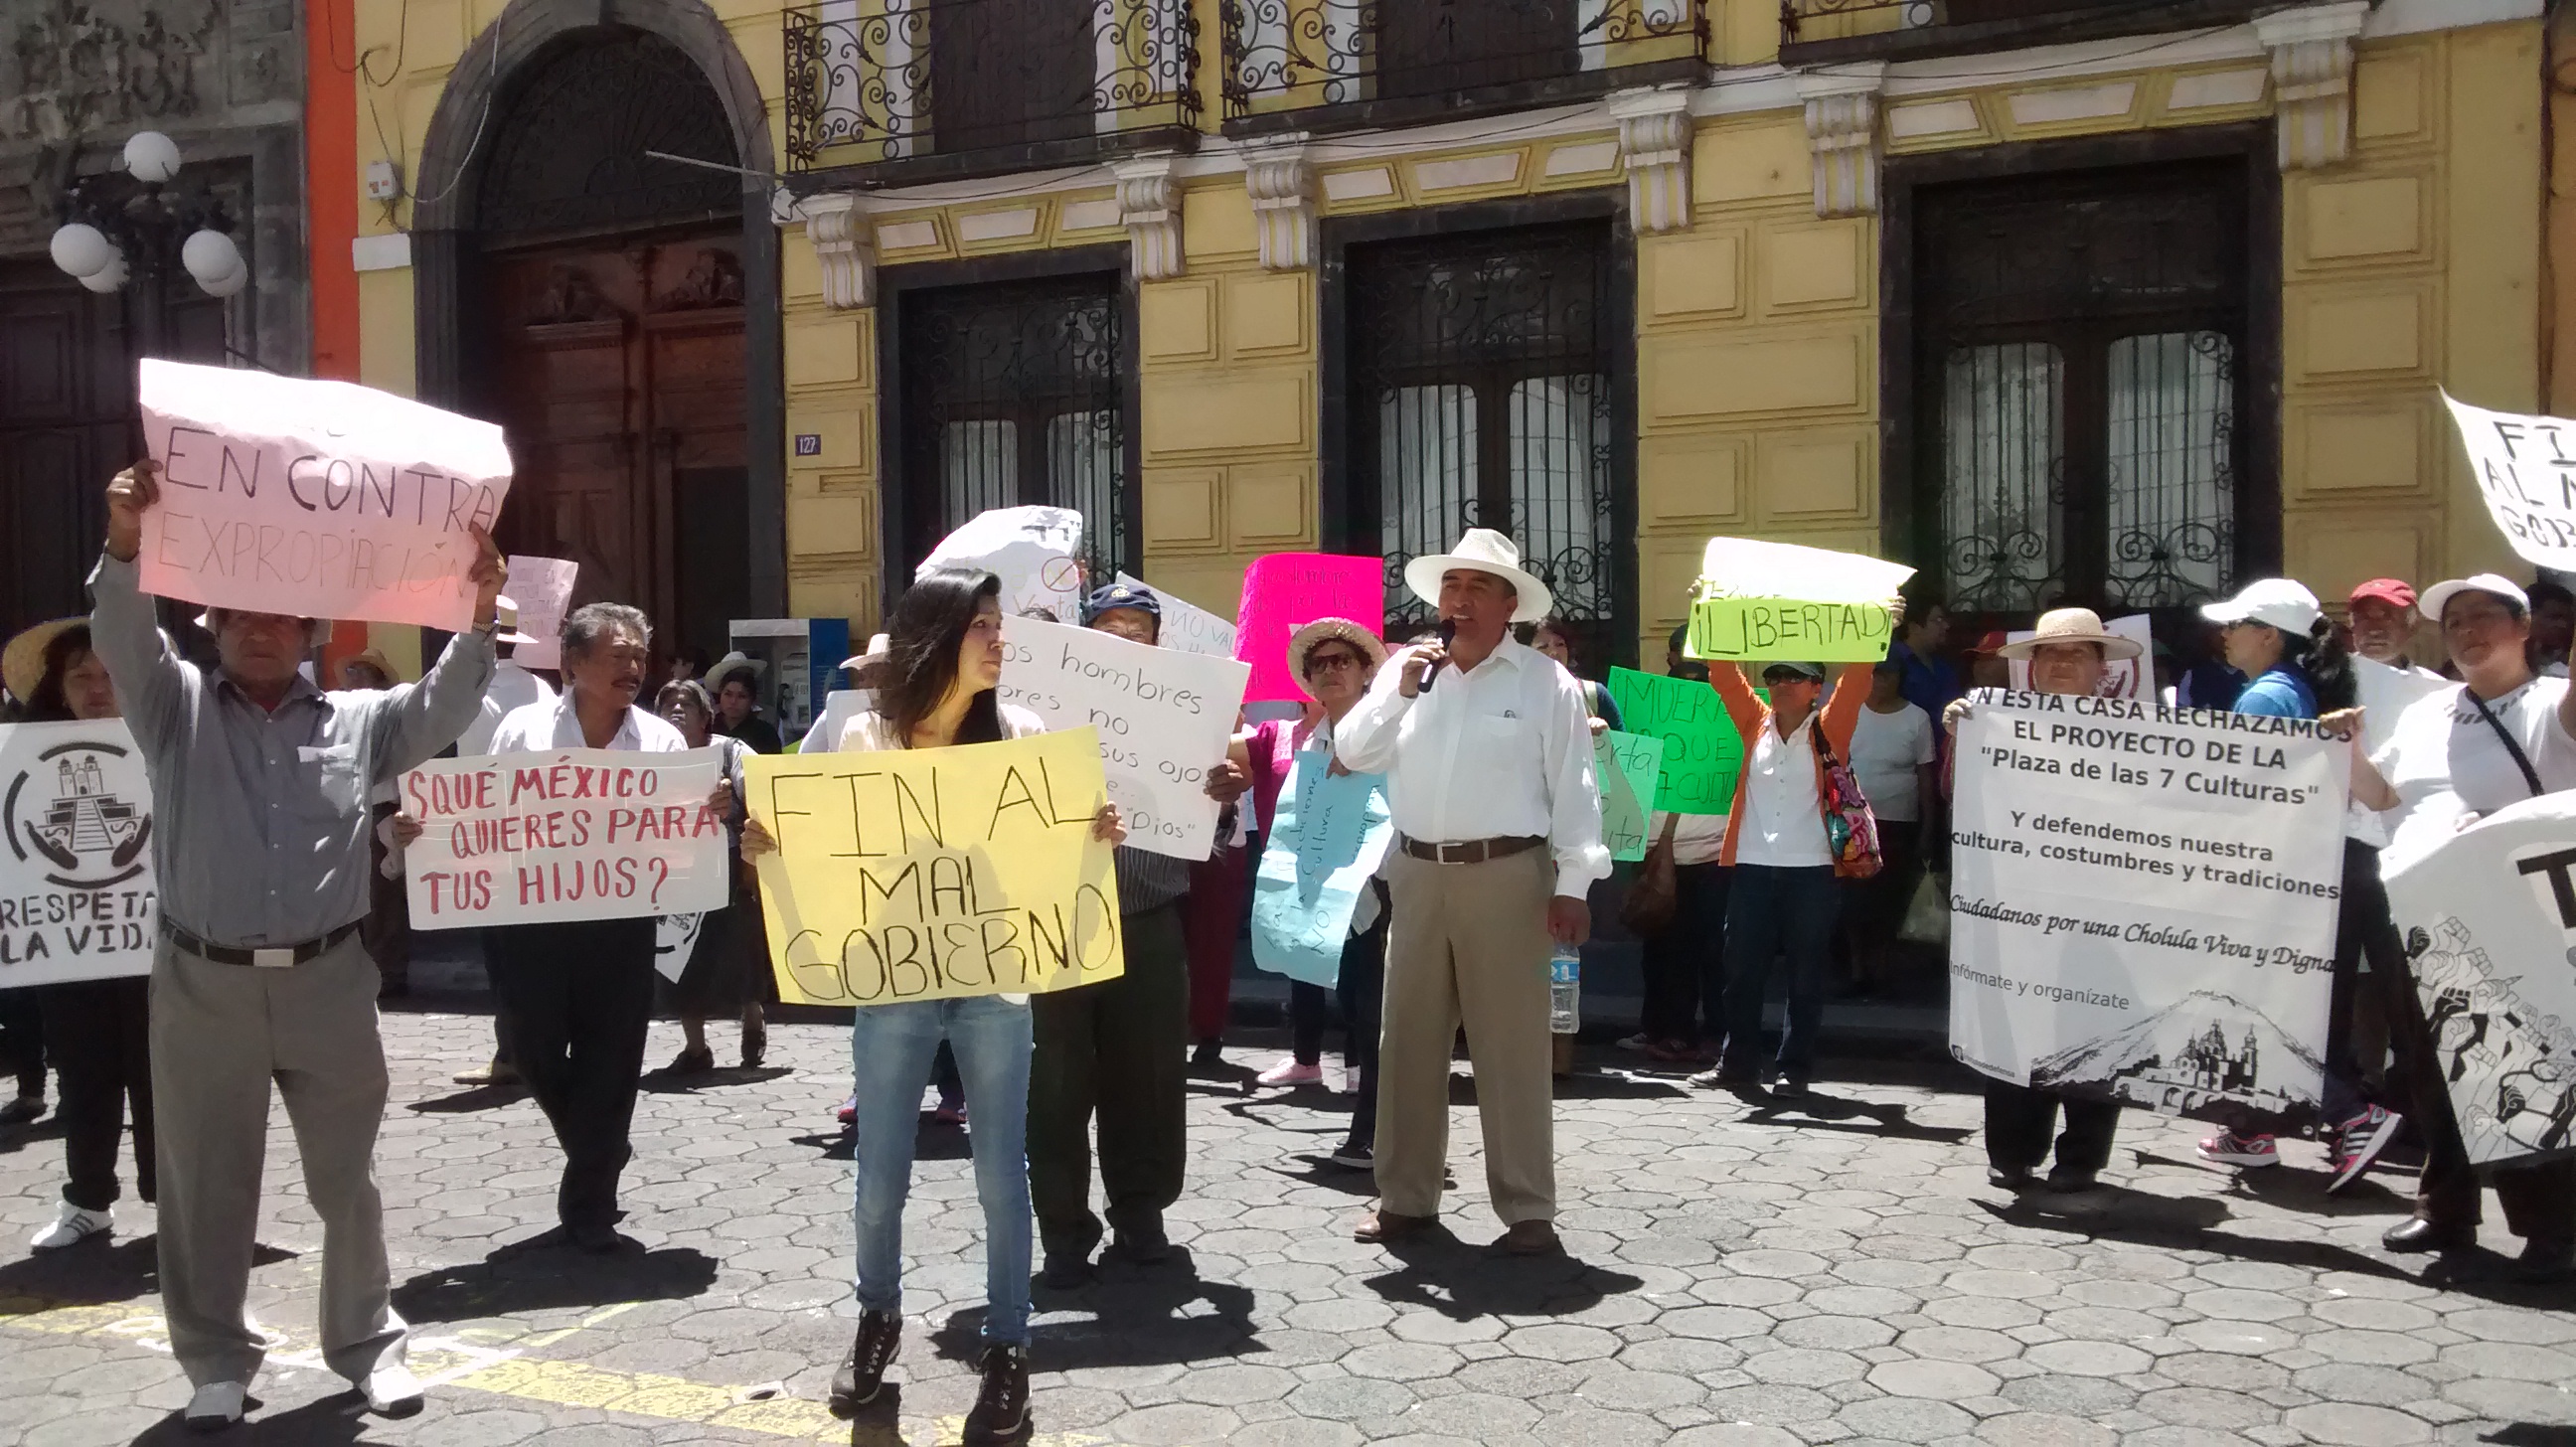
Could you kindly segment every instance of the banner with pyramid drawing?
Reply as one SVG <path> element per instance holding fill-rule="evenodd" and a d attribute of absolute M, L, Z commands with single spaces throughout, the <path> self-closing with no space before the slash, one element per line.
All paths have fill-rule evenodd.
<path fill-rule="evenodd" d="M 2482 1166 L 2576 1153 L 2576 797 L 2552 793 L 2500 809 L 2387 873 L 2387 887 L 2433 1044 L 2434 1064 L 2446 1087 L 2469 1159 Z"/>
<path fill-rule="evenodd" d="M 123 721 L 0 725 L 0 951 L 0 988 L 149 974 L 157 929 L 153 799 L 141 755 Z"/>
<path fill-rule="evenodd" d="M 2135 700 L 1982 690 L 1959 728 L 1953 818 L 1951 1040 L 1954 1058 L 1998 1079 L 2165 1112 L 2204 1115 L 2245 1108 L 2290 1119 L 2312 1116 L 2321 1098 L 2350 748 L 2303 721 L 2173 709 Z"/>

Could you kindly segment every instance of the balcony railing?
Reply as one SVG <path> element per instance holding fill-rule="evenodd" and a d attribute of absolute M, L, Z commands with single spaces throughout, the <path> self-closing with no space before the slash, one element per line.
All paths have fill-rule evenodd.
<path fill-rule="evenodd" d="M 2026 45 L 2168 32 L 2241 22 L 2265 5 L 2265 0 L 1780 0 L 1782 61 L 1794 65 L 1864 58 L 1892 58 L 1980 52 Z"/>
<path fill-rule="evenodd" d="M 1704 66 L 1709 37 L 1705 0 L 1222 0 L 1224 128 L 1233 134 L 1462 115 L 1599 94 L 1611 89 L 1661 80 L 1696 78 Z"/>
<path fill-rule="evenodd" d="M 950 176 L 1094 159 L 1122 151 L 1193 146 L 1202 105 L 1197 87 L 1198 27 L 1188 0 L 826 0 L 785 14 L 788 168 L 796 173 L 866 166 L 876 180 Z"/>

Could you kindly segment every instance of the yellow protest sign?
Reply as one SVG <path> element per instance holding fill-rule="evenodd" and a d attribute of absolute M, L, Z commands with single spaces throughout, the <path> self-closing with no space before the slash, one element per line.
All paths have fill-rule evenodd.
<path fill-rule="evenodd" d="M 746 770 L 750 809 L 780 846 L 759 860 L 760 891 L 781 998 L 792 1003 L 843 1006 L 1057 990 L 1113 978 L 1123 973 L 1121 924 L 1110 845 L 1092 839 L 1092 820 L 1107 797 L 1097 733 L 1088 727 L 994 743 L 925 750 L 754 757 Z"/>

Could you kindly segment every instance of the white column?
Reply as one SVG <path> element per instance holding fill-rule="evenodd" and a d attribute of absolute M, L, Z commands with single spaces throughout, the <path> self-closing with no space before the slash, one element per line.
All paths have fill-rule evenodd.
<path fill-rule="evenodd" d="M 1800 71 L 1795 86 L 1805 103 L 1805 116 L 1813 160 L 1815 209 L 1820 217 L 1873 214 L 1880 208 L 1879 100 L 1885 77 L 1884 62 L 1842 65 L 1830 71 Z"/>
<path fill-rule="evenodd" d="M 2270 53 L 2275 96 L 2279 167 L 2284 171 L 2328 166 L 2348 158 L 2351 141 L 2353 42 L 2360 34 L 2370 9 L 2369 0 L 2341 0 L 2260 15 L 2253 21 L 2258 38 Z"/>
<path fill-rule="evenodd" d="M 1612 93 L 1607 99 L 1608 112 L 1620 122 L 1619 147 L 1629 184 L 1632 226 L 1639 234 L 1687 229 L 1691 219 L 1689 178 L 1692 123 L 1688 111 L 1688 86 L 1672 85 Z"/>

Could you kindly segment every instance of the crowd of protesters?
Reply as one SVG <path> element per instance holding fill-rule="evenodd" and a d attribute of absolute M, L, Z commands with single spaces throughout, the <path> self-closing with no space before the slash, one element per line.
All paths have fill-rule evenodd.
<path fill-rule="evenodd" d="M 156 478 L 142 465 L 114 480 L 91 617 L 48 624 L 10 643 L 6 681 L 20 720 L 126 720 L 147 762 L 158 812 L 162 933 L 151 978 L 46 987 L 0 1013 L 20 1076 L 0 1122 L 41 1112 L 47 1052 L 61 1073 L 67 1184 L 33 1249 L 54 1251 L 112 1230 L 121 1138 L 132 1116 L 137 1193 L 158 1204 L 162 1294 L 197 1427 L 239 1421 L 265 1345 L 242 1324 L 271 1080 L 282 1090 L 324 1238 L 323 1359 L 390 1415 L 419 1407 L 390 1290 L 371 1155 L 388 1088 L 374 1001 L 397 988 L 401 854 L 421 826 L 382 802 L 394 777 L 443 751 L 716 749 L 734 872 L 730 899 L 674 945 L 647 919 L 505 925 L 480 940 L 496 998 L 496 1057 L 471 1083 L 526 1082 L 564 1151 L 555 1239 L 580 1251 L 621 1251 L 619 1185 L 656 994 L 684 1029 L 675 1074 L 714 1069 L 708 1022 L 739 1019 L 741 1062 L 762 1063 L 771 984 L 753 864 L 778 846 L 742 789 L 746 756 L 781 750 L 753 659 L 684 657 L 657 682 L 651 621 L 615 602 L 577 607 L 562 622 L 558 681 L 519 666 L 497 551 L 477 532 L 474 621 L 414 684 L 377 652 L 347 660 L 327 691 L 307 671 L 324 632 L 314 620 L 210 609 L 207 657 L 190 658 L 138 587 L 134 553 Z M 1103 805 L 1090 827 L 1115 850 L 1124 972 L 1093 986 L 858 1007 L 852 1031 L 857 1331 L 831 1387 L 839 1411 L 874 1401 L 904 1340 L 902 1223 L 923 1090 L 970 1130 L 988 1281 L 971 1441 L 1006 1441 L 1027 1429 L 1031 1290 L 1081 1287 L 1101 1247 L 1148 1267 L 1170 1254 L 1163 1219 L 1188 1187 L 1185 1070 L 1217 1062 L 1251 869 L 1300 759 L 1378 781 L 1393 839 L 1350 920 L 1336 987 L 1291 987 L 1292 1049 L 1252 1080 L 1259 1089 L 1324 1089 L 1323 1048 L 1338 1016 L 1354 1110 L 1329 1165 L 1373 1172 L 1379 1200 L 1352 1228 L 1362 1242 L 1395 1242 L 1438 1221 L 1447 1184 L 1450 1061 L 1460 1034 L 1474 1063 L 1488 1196 L 1507 1255 L 1557 1252 L 1550 958 L 1591 938 L 1593 886 L 1612 878 L 1592 739 L 1621 721 L 1609 689 L 1577 674 L 1576 631 L 1506 536 L 1471 528 L 1451 553 L 1411 559 L 1404 582 L 1443 627 L 1391 651 L 1371 619 L 1313 618 L 1286 645 L 1303 708 L 1244 728 L 1204 770 L 1221 843 L 1198 862 L 1129 847 L 1119 811 Z M 1723 814 L 1650 814 L 1647 862 L 1624 878 L 1646 978 L 1640 1029 L 1622 1045 L 1690 1072 L 1690 1084 L 1795 1103 L 1810 1092 L 1834 969 L 1866 993 L 1913 967 L 1900 938 L 1939 890 L 1950 740 L 1988 686 L 2092 695 L 2118 663 L 2146 670 L 2167 702 L 2310 720 L 2358 738 L 2338 929 L 2325 1139 L 2339 1188 L 2412 1127 L 2426 1155 L 2415 1213 L 2385 1237 L 2391 1251 L 2455 1251 L 2474 1240 L 2479 1203 L 2379 881 L 2380 864 L 2526 795 L 2576 786 L 2576 703 L 2564 675 L 2576 599 L 2486 574 L 2425 589 L 2382 578 L 2353 590 L 2341 625 L 2297 582 L 2266 579 L 2204 609 L 2189 665 L 2077 607 L 1954 650 L 1951 612 L 1929 599 L 1889 605 L 1900 643 L 1878 664 L 1694 662 L 1673 635 L 1665 670 L 1714 690 L 1744 761 Z M 850 752 L 942 748 L 1043 733 L 1038 717 L 1001 702 L 1001 582 L 988 571 L 941 567 L 916 578 L 853 671 L 864 705 L 799 747 Z M 2111 1161 L 2118 1106 L 1990 1080 L 1984 1094 L 1991 1183 L 2004 1190 L 2092 1190 Z M 2562 1275 L 2576 1262 L 2576 1162 L 2494 1173 L 2527 1275 Z M 1163 600 L 1124 580 L 1089 595 L 1081 624 L 1159 647 Z M 2201 1154 L 2234 1170 L 2276 1165 L 2280 1146 L 2251 1117 L 2226 1121 Z M 1764 1003 L 1782 973 L 1787 1003 L 1776 1044 L 1765 1039 Z M 2440 674 L 2415 662 L 2419 619 L 2440 632 Z M 656 950 L 686 950 L 674 983 L 657 987 Z"/>

